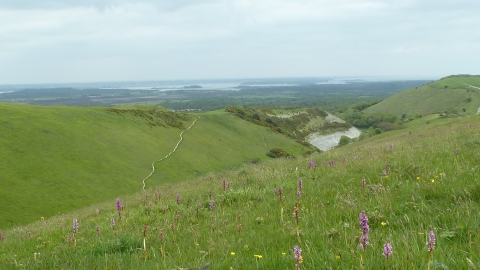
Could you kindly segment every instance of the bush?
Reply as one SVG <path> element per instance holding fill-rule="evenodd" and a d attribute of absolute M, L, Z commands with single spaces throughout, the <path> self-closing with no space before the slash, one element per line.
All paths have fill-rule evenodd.
<path fill-rule="evenodd" d="M 272 158 L 289 157 L 291 157 L 291 155 L 283 150 L 278 148 L 272 148 L 269 153 L 265 154 L 268 156 Z"/>
<path fill-rule="evenodd" d="M 343 146 L 349 144 L 351 139 L 348 136 L 342 135 L 339 142 L 338 146 Z"/>

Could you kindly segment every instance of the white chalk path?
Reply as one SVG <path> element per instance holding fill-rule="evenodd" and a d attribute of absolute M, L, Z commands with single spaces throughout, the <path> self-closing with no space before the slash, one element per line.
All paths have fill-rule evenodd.
<path fill-rule="evenodd" d="M 155 163 L 161 162 L 162 161 L 166 159 L 172 154 L 176 151 L 180 143 L 183 139 L 183 133 L 189 130 L 195 123 L 198 119 L 198 118 L 193 121 L 193 122 L 188 128 L 180 133 L 180 139 L 177 143 L 173 150 L 163 158 L 159 160 L 152 162 L 152 170 L 150 174 L 142 180 L 143 185 L 142 189 L 145 190 L 145 180 L 152 176 L 155 171 Z"/>

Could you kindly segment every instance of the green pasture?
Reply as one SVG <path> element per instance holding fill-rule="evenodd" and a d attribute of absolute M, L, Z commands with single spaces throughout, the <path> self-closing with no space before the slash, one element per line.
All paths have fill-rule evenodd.
<path fill-rule="evenodd" d="M 189 131 L 184 133 L 184 139 L 172 156 L 156 165 L 156 171 L 147 182 L 147 187 L 155 184 L 180 182 L 210 172 L 233 168 L 254 159 L 269 159 L 266 155 L 270 149 L 276 147 L 281 148 L 297 156 L 308 150 L 297 143 L 279 134 L 275 134 L 262 127 L 243 121 L 223 112 L 215 112 L 185 115 L 177 119 L 174 113 L 168 114 L 166 120 L 158 119 L 150 119 L 148 115 L 136 115 L 132 113 L 117 113 L 101 107 L 77 107 L 55 106 L 48 107 L 0 103 L 0 203 L 7 207 L 0 207 L 0 228 L 32 222 L 41 217 L 49 217 L 141 190 L 143 178 L 150 174 L 152 162 L 161 159 L 173 150 L 180 138 L 180 133 L 188 127 L 198 118 L 197 122 Z M 152 107 L 118 107 L 124 109 L 132 109 L 147 110 Z M 183 124 L 179 128 L 166 125 L 168 121 Z"/>

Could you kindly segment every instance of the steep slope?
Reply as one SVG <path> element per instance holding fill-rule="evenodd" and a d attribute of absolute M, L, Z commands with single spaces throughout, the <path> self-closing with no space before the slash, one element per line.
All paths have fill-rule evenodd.
<path fill-rule="evenodd" d="M 308 150 L 292 140 L 222 112 L 214 112 L 192 115 L 172 113 L 158 107 L 127 107 L 110 109 L 98 107 L 70 107 L 60 106 L 46 107 L 0 103 L 0 204 L 9 207 L 0 207 L 0 228 L 31 222 L 42 217 L 47 217 L 142 189 L 142 179 L 151 172 L 151 163 L 164 157 L 173 150 L 180 138 L 180 133 L 198 119 L 194 127 L 183 135 L 184 139 L 174 154 L 157 165 L 156 172 L 147 181 L 147 186 L 156 184 L 177 182 L 209 172 L 235 167 L 252 159 L 268 159 L 266 154 L 272 147 L 279 147 L 297 156 Z"/>
<path fill-rule="evenodd" d="M 390 97 L 377 104 L 365 109 L 364 112 L 368 114 L 375 113 L 385 113 L 394 115 L 398 117 L 406 116 L 404 114 L 415 114 L 426 115 L 434 113 L 457 113 L 467 115 L 476 114 L 480 106 L 480 76 L 462 75 L 454 75 L 417 87 L 401 92 Z"/>

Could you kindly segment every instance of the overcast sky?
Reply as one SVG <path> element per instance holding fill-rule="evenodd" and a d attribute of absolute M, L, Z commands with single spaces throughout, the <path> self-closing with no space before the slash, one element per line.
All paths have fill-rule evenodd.
<path fill-rule="evenodd" d="M 360 0 L 145 0 L 0 0 L 0 84 L 50 83 L 112 81 L 270 77 L 350 76 L 392 76 L 434 79 L 453 74 L 480 74 L 480 0 L 380 0 L 376 1 Z"/>

